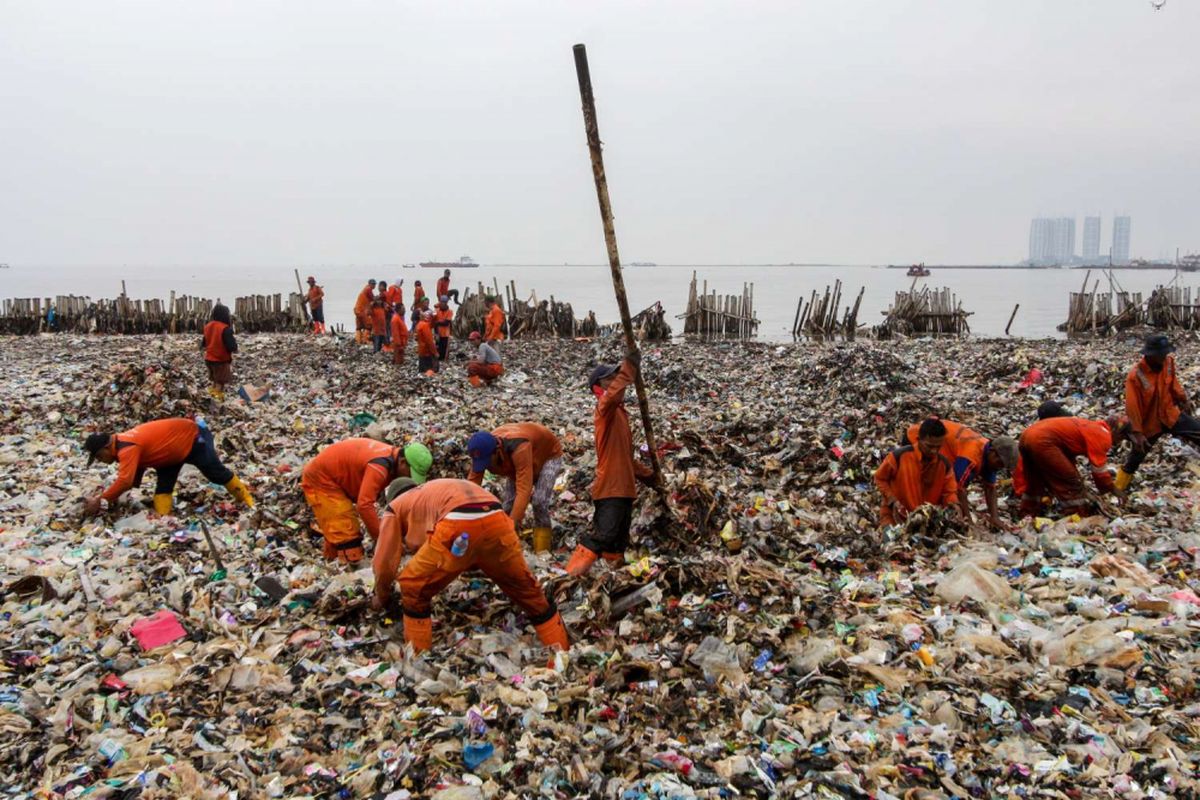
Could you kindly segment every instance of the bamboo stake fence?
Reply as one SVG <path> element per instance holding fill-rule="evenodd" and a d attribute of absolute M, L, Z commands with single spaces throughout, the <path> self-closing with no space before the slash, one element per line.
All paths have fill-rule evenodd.
<path fill-rule="evenodd" d="M 827 286 L 823 295 L 818 296 L 817 292 L 813 290 L 807 303 L 802 295 L 799 299 L 792 329 L 793 338 L 805 336 L 820 338 L 842 335 L 851 339 L 855 337 L 858 326 L 857 318 L 866 287 L 861 288 L 852 306 L 847 302 L 844 312 L 839 314 L 840 303 L 842 296 L 842 281 L 836 280 L 834 286 Z"/>
<path fill-rule="evenodd" d="M 754 314 L 754 285 L 744 283 L 741 294 L 719 296 L 714 288 L 710 294 L 706 279 L 698 290 L 697 275 L 694 271 L 690 286 L 686 312 L 675 318 L 685 320 L 684 334 L 738 338 L 749 338 L 756 335 L 760 323 Z"/>
<path fill-rule="evenodd" d="M 885 317 L 884 321 L 875 331 L 878 338 L 888 338 L 898 335 L 936 335 L 963 336 L 971 333 L 967 318 L 974 313 L 963 310 L 961 301 L 948 288 L 934 289 L 927 287 L 918 290 L 914 287 L 906 292 L 897 292 L 892 306 L 886 311 L 882 312 Z"/>

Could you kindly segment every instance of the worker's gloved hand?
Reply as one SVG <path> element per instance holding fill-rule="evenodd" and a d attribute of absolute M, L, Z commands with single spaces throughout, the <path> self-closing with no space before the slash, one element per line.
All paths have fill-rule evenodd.
<path fill-rule="evenodd" d="M 890 503 L 894 519 L 899 522 L 904 520 L 908 517 L 908 512 L 903 505 L 897 500 L 892 500 Z"/>
<path fill-rule="evenodd" d="M 1178 404 L 1181 411 L 1190 416 L 1194 414 L 1194 407 L 1190 398 L 1186 398 Z"/>
<path fill-rule="evenodd" d="M 647 473 L 639 473 L 635 474 L 636 480 L 646 486 L 652 488 L 656 486 L 654 479 L 653 470 Z"/>
<path fill-rule="evenodd" d="M 626 356 L 626 360 L 630 362 L 634 367 L 636 369 L 640 369 L 642 355 L 639 349 L 635 347 L 627 351 Z"/>
<path fill-rule="evenodd" d="M 84 516 L 89 517 L 96 516 L 101 512 L 102 504 L 102 499 L 100 495 L 95 495 L 84 500 Z"/>
<path fill-rule="evenodd" d="M 1141 432 L 1130 432 L 1129 437 L 1132 446 L 1139 451 L 1145 451 L 1148 447 L 1148 440 Z"/>
<path fill-rule="evenodd" d="M 382 593 L 378 591 L 373 594 L 370 603 L 370 610 L 375 613 L 383 613 L 387 608 L 391 599 L 390 593 Z"/>

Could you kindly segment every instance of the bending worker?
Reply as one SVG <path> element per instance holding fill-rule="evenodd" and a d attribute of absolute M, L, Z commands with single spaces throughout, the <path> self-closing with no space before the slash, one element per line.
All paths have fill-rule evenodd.
<path fill-rule="evenodd" d="M 503 507 L 518 528 L 522 525 L 526 510 L 532 501 L 534 515 L 535 535 L 541 528 L 548 542 L 551 523 L 551 508 L 554 497 L 554 486 L 562 467 L 562 448 L 559 439 L 548 428 L 533 422 L 503 424 L 491 432 L 476 431 L 466 444 L 472 465 L 467 480 L 481 486 L 485 470 L 507 479 L 503 495 Z"/>
<path fill-rule="evenodd" d="M 327 446 L 303 468 L 301 483 L 306 501 L 312 510 L 324 539 L 323 553 L 326 559 L 336 559 L 353 565 L 364 557 L 360 518 L 372 540 L 379 538 L 380 524 L 375 505 L 389 483 L 399 477 L 408 477 L 419 483 L 423 483 L 432 464 L 432 455 L 424 445 L 415 442 L 400 448 L 369 438 L 350 438 Z"/>
<path fill-rule="evenodd" d="M 874 474 L 875 483 L 882 497 L 880 512 L 880 526 L 894 525 L 906 519 L 909 513 L 924 504 L 951 508 L 958 495 L 953 466 L 942 452 L 948 430 L 942 420 L 931 418 L 919 424 L 916 445 L 905 445 L 890 451 Z"/>
<path fill-rule="evenodd" d="M 500 502 L 492 494 L 464 479 L 437 479 L 417 488 L 411 480 L 399 479 L 388 488 L 389 504 L 383 516 L 382 532 L 373 557 L 375 585 L 372 609 L 383 611 L 392 597 L 402 554 L 416 551 L 399 575 L 405 639 L 418 652 L 432 648 L 432 599 L 465 571 L 479 568 L 527 615 L 543 645 L 564 650 L 570 647 L 565 627 L 554 602 L 548 598 L 529 569 L 511 519 L 504 513 Z"/>
<path fill-rule="evenodd" d="M 990 523 L 995 529 L 1003 526 L 998 514 L 997 491 L 997 478 L 1000 470 L 1005 469 L 1011 472 L 1015 469 L 1019 461 L 1017 441 L 1007 436 L 998 437 L 990 441 L 971 429 L 961 424 L 947 420 L 941 420 L 946 431 L 944 442 L 940 452 L 951 463 L 957 486 L 958 501 L 963 517 L 968 523 L 972 521 L 972 514 L 967 491 L 970 483 L 978 477 L 982 487 Z M 906 441 L 915 448 L 919 447 L 919 433 L 921 426 L 919 422 L 910 426 L 906 433 Z"/>
<path fill-rule="evenodd" d="M 105 504 L 112 506 L 125 491 L 141 484 L 144 471 L 151 468 L 155 470 L 157 483 L 153 500 L 154 511 L 165 516 L 172 510 L 174 490 L 182 467 L 186 464 L 194 465 L 210 482 L 224 486 L 233 497 L 250 507 L 254 507 L 254 500 L 248 489 L 236 475 L 222 464 L 215 450 L 213 435 L 207 426 L 184 417 L 147 422 L 121 434 L 95 433 L 88 436 L 84 445 L 89 454 L 88 465 L 97 460 L 105 464 L 118 463 L 118 477 L 107 489 L 85 500 L 85 515 L 92 516 L 99 514 Z"/>
<path fill-rule="evenodd" d="M 642 354 L 635 349 L 628 353 L 620 366 L 601 364 L 593 369 L 589 378 L 589 387 L 597 399 L 594 418 L 597 457 L 596 474 L 590 490 L 594 505 L 593 528 L 589 534 L 581 534 L 579 543 L 566 566 L 566 571 L 574 577 L 586 573 L 600 556 L 610 563 L 620 563 L 629 544 L 633 505 L 637 492 L 636 481 L 650 482 L 653 474 L 652 470 L 634 458 L 632 434 L 624 405 L 626 388 L 635 381 Z"/>
<path fill-rule="evenodd" d="M 1020 451 L 1025 483 L 1020 509 L 1021 516 L 1036 516 L 1041 512 L 1043 495 L 1058 498 L 1064 514 L 1087 512 L 1090 503 L 1075 463 L 1077 457 L 1086 456 L 1091 466 L 1092 477 L 1100 494 L 1112 492 L 1116 489 L 1112 474 L 1106 469 L 1109 450 L 1122 440 L 1128 422 L 1117 417 L 1104 421 L 1094 421 L 1076 417 L 1054 417 L 1039 421 L 1027 428 L 1020 437 Z"/>
<path fill-rule="evenodd" d="M 481 342 L 479 331 L 472 331 L 468 337 L 470 343 L 478 347 L 477 352 L 472 355 L 466 366 L 467 373 L 470 383 L 477 388 L 485 384 L 490 384 L 505 372 L 499 352 L 486 342 Z"/>
<path fill-rule="evenodd" d="M 1168 433 L 1200 446 L 1200 421 L 1193 416 L 1193 406 L 1178 378 L 1173 353 L 1175 348 L 1166 335 L 1158 334 L 1147 337 L 1142 352 L 1143 357 L 1129 372 L 1126 381 L 1126 412 L 1129 420 L 1131 449 L 1123 467 L 1118 471 L 1115 483 L 1117 489 L 1123 491 L 1127 489 L 1135 473 L 1155 443 L 1164 435 Z"/>

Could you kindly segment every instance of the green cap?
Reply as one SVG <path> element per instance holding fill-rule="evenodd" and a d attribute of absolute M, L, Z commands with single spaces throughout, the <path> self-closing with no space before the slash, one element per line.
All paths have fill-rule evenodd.
<path fill-rule="evenodd" d="M 416 483 L 420 484 L 425 482 L 433 461 L 432 454 L 426 446 L 418 442 L 414 442 L 405 446 L 403 452 L 404 457 L 410 468 L 411 477 Z"/>
<path fill-rule="evenodd" d="M 405 477 L 401 477 L 392 481 L 385 490 L 385 502 L 390 503 L 399 495 L 408 490 L 417 487 L 418 483 L 411 478 Z"/>

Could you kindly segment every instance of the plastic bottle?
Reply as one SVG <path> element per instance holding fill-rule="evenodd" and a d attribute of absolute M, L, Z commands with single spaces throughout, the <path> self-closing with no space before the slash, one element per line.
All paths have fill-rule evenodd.
<path fill-rule="evenodd" d="M 451 553 L 456 557 L 460 558 L 466 554 L 469 544 L 469 534 L 462 531 L 454 541 L 451 547 Z"/>

